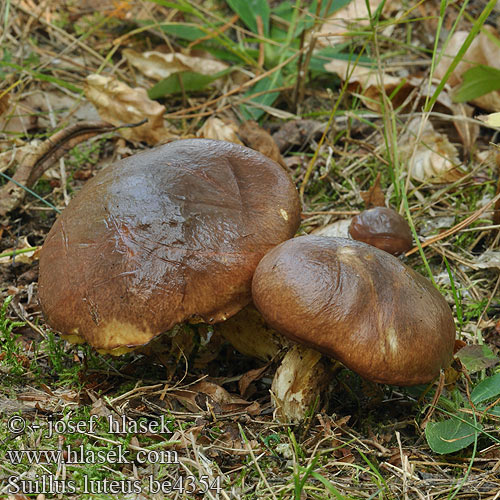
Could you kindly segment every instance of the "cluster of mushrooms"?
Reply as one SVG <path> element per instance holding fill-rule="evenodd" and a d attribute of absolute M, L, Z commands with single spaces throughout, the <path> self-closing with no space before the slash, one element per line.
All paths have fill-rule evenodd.
<path fill-rule="evenodd" d="M 287 351 L 273 381 L 272 393 L 278 416 L 283 420 L 300 420 L 328 382 L 327 356 L 336 359 L 368 380 L 389 384 L 408 385 L 430 382 L 452 361 L 455 332 L 454 321 L 448 304 L 430 282 L 385 251 L 368 244 L 374 238 L 394 246 L 394 236 L 373 229 L 372 214 L 352 224 L 351 234 L 358 232 L 368 243 L 348 239 L 313 236 L 294 237 L 299 226 L 301 207 L 297 191 L 287 172 L 278 164 L 254 150 L 229 142 L 198 139 L 176 141 L 118 161 L 91 178 L 59 217 L 47 237 L 40 254 L 39 297 L 46 322 L 72 342 L 87 342 L 98 350 L 118 354 L 147 343 L 185 321 L 212 323 L 239 351 L 265 360 Z M 394 253 L 401 253 L 412 233 L 399 232 Z M 248 305 L 253 301 L 263 320 Z M 390 214 L 377 217 L 378 221 L 394 217 Z"/>

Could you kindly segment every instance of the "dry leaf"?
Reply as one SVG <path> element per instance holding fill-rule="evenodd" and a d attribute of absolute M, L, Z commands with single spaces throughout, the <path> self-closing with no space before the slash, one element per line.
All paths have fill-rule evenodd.
<path fill-rule="evenodd" d="M 324 65 L 325 70 L 336 74 L 344 81 L 349 80 L 347 88 L 349 92 L 358 94 L 365 106 L 373 111 L 382 112 L 382 84 L 385 96 L 389 96 L 394 109 L 400 108 L 404 112 L 410 112 L 423 106 L 426 99 L 433 95 L 437 87 L 437 82 L 433 82 L 429 85 L 425 79 L 419 76 L 395 76 L 390 74 L 382 68 L 363 66 L 359 64 L 354 66 L 354 62 L 337 59 L 333 59 Z M 447 91 L 448 87 L 439 94 L 436 103 L 435 110 L 446 112 L 452 111 L 456 115 L 464 114 L 462 109 L 456 109 L 457 105 L 453 103 Z M 460 127 L 456 127 L 461 132 Z"/>
<path fill-rule="evenodd" d="M 283 152 L 292 147 L 297 147 L 302 148 L 313 139 L 318 138 L 321 134 L 325 127 L 325 124 L 318 121 L 301 119 L 299 120 L 292 120 L 283 124 L 278 131 L 273 134 L 272 137 L 278 146 L 280 151 Z"/>
<path fill-rule="evenodd" d="M 475 38 L 466 52 L 461 61 L 453 71 L 447 83 L 454 89 L 462 82 L 462 75 L 469 69 L 479 64 L 490 66 L 500 70 L 500 47 L 492 41 L 486 32 L 482 31 Z M 469 33 L 468 31 L 457 31 L 452 36 L 440 60 L 435 69 L 434 76 L 438 80 L 443 78 L 449 67 L 453 59 L 461 48 Z M 482 108 L 493 112 L 500 111 L 500 91 L 494 91 L 475 99 L 471 102 Z M 493 37 L 500 39 L 500 34 L 491 26 L 485 25 L 482 30 L 488 30 Z"/>
<path fill-rule="evenodd" d="M 311 234 L 317 235 L 331 237 L 350 238 L 348 231 L 352 218 L 347 219 L 338 220 L 332 223 L 314 230 Z"/>
<path fill-rule="evenodd" d="M 8 110 L 9 106 L 9 94 L 7 93 L 0 98 L 0 116 L 2 115 Z"/>
<path fill-rule="evenodd" d="M 175 73 L 185 71 L 191 71 L 207 75 L 212 75 L 222 71 L 228 68 L 226 64 L 219 61 L 207 58 L 185 55 L 181 53 L 165 53 L 154 51 L 139 53 L 131 49 L 124 49 L 123 54 L 130 64 L 137 68 L 142 73 L 148 77 L 155 80 L 161 80 L 166 78 Z"/>
<path fill-rule="evenodd" d="M 37 127 L 38 123 L 38 112 L 32 107 L 23 102 L 15 102 L 9 103 L 8 94 L 6 94 L 0 101 L 0 131 L 3 133 L 9 132 L 15 134 L 26 134 Z"/>
<path fill-rule="evenodd" d="M 500 112 L 496 112 L 488 115 L 482 115 L 475 117 L 478 119 L 484 122 L 488 125 L 492 127 L 496 127 L 500 128 Z"/>
<path fill-rule="evenodd" d="M 324 22 L 318 34 L 317 46 L 331 46 L 346 42 L 345 35 L 348 34 L 349 27 L 353 24 L 360 26 L 369 26 L 369 14 L 367 9 L 366 0 L 353 0 L 344 7 L 337 11 Z M 383 0 L 369 0 L 370 9 L 373 14 Z M 383 10 L 387 9 L 390 2 L 386 2 Z"/>
<path fill-rule="evenodd" d="M 269 366 L 270 363 L 268 363 L 262 367 L 248 371 L 240 379 L 238 385 L 240 393 L 243 396 L 246 392 L 250 384 L 255 381 L 259 379 L 265 372 Z"/>
<path fill-rule="evenodd" d="M 452 103 L 451 110 L 456 119 L 453 120 L 453 124 L 459 135 L 466 151 L 469 152 L 476 150 L 476 143 L 480 128 L 478 124 L 467 119 L 473 117 L 473 108 L 465 103 Z"/>
<path fill-rule="evenodd" d="M 39 248 L 35 247 L 33 250 L 22 253 L 17 253 L 13 256 L 0 257 L 0 264 L 9 264 L 18 263 L 31 264 L 33 261 L 38 259 L 39 252 L 35 251 Z M 3 253 L 14 252 L 18 252 L 24 249 L 34 248 L 28 241 L 26 236 L 21 239 L 16 248 L 12 249 L 6 249 L 1 252 Z"/>
<path fill-rule="evenodd" d="M 404 103 L 410 94 L 415 89 L 415 85 L 409 81 L 403 82 L 403 78 L 384 73 L 382 79 L 378 68 L 371 68 L 359 65 L 353 66 L 353 62 L 337 59 L 333 59 L 324 65 L 325 70 L 336 74 L 344 81 L 349 80 L 348 91 L 354 93 L 358 93 L 366 107 L 377 112 L 381 112 L 382 108 L 381 103 L 381 82 L 383 82 L 384 94 L 392 96 L 393 107 L 397 107 Z M 393 93 L 397 88 L 397 94 Z"/>
<path fill-rule="evenodd" d="M 243 123 L 239 129 L 239 134 L 245 145 L 267 156 L 278 163 L 286 169 L 286 165 L 282 157 L 279 149 L 276 143 L 270 134 L 265 130 L 259 126 L 257 122 L 251 120 Z"/>
<path fill-rule="evenodd" d="M 96 107 L 101 118 L 116 126 L 121 125 L 137 123 L 146 118 L 148 122 L 138 127 L 120 129 L 121 135 L 131 141 L 144 141 L 151 145 L 155 145 L 175 137 L 165 126 L 163 117 L 165 107 L 150 99 L 143 88 L 132 88 L 113 77 L 92 74 L 87 77 L 85 87 L 85 95 Z"/>
<path fill-rule="evenodd" d="M 459 179 L 465 175 L 457 168 L 461 163 L 459 159 L 458 151 L 454 145 L 450 143 L 447 137 L 435 131 L 432 125 L 429 121 L 426 122 L 418 144 L 415 144 L 420 126 L 421 117 L 416 117 L 409 123 L 406 131 L 401 137 L 399 143 L 399 148 L 402 162 L 406 163 L 411 177 L 421 182 L 453 182 Z M 416 151 L 412 161 L 412 156 L 415 146 Z M 411 160 L 412 164 L 408 165 Z"/>
<path fill-rule="evenodd" d="M 217 414 L 238 411 L 245 411 L 250 408 L 254 413 L 256 411 L 255 402 L 251 403 L 237 396 L 233 395 L 217 384 L 203 380 L 189 387 L 189 389 L 180 389 L 168 392 L 168 394 L 174 397 L 189 410 L 196 412 L 210 410 Z"/>
<path fill-rule="evenodd" d="M 209 139 L 222 140 L 231 142 L 243 145 L 243 144 L 238 137 L 236 132 L 238 127 L 233 123 L 227 123 L 216 117 L 210 117 L 205 122 L 201 128 L 197 132 L 197 137 Z"/>
<path fill-rule="evenodd" d="M 380 186 L 380 181 L 381 175 L 379 172 L 374 183 L 369 189 L 368 191 L 363 191 L 359 194 L 365 203 L 365 208 L 368 209 L 379 206 L 380 207 L 385 207 L 385 196 Z"/>
<path fill-rule="evenodd" d="M 500 251 L 492 250 L 487 250 L 476 259 L 474 263 L 475 267 L 479 269 L 484 269 L 493 268 L 500 269 Z"/>
<path fill-rule="evenodd" d="M 107 404 L 104 399 L 100 398 L 93 402 L 90 412 L 90 416 L 97 416 L 105 418 L 107 418 L 113 415 L 113 412 L 109 409 Z"/>
<path fill-rule="evenodd" d="M 49 116 L 51 113 L 57 117 L 57 121 L 64 121 L 70 119 L 71 123 L 78 120 L 87 121 L 98 121 L 100 118 L 94 106 L 87 100 L 79 96 L 74 97 L 66 94 L 58 89 L 50 88 L 52 89 L 36 90 L 25 97 L 19 104 L 25 105 L 29 108 L 36 109 L 38 113 L 37 118 L 40 127 L 52 128 Z M 82 64 L 87 63 L 83 59 Z"/>

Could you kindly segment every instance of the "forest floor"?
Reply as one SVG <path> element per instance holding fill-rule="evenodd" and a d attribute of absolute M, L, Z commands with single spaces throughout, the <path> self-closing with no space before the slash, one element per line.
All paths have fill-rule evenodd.
<path fill-rule="evenodd" d="M 0 498 L 277 499 L 500 499 L 500 240 L 499 122 L 487 113 L 500 112 L 500 11 L 495 2 L 336 1 L 138 0 L 5 0 L 0 8 L 0 255 Z M 426 386 L 400 387 L 368 383 L 347 368 L 338 368 L 322 398 L 301 423 L 285 423 L 276 417 L 269 390 L 280 359 L 267 363 L 239 353 L 214 331 L 202 326 L 184 326 L 183 353 L 149 349 L 114 357 L 65 341 L 44 322 L 37 295 L 39 249 L 55 219 L 90 177 L 113 162 L 160 143 L 193 136 L 241 142 L 272 157 L 288 170 L 303 200 L 300 234 L 345 235 L 351 217 L 370 206 L 387 205 L 401 213 L 413 226 L 415 248 L 400 258 L 410 267 L 433 280 L 453 310 L 457 329 L 456 358 L 448 374 Z M 198 342 L 208 332 L 213 336 L 207 347 Z M 19 454 L 19 450 L 43 451 L 37 455 Z M 81 455 L 71 463 L 72 451 Z"/>

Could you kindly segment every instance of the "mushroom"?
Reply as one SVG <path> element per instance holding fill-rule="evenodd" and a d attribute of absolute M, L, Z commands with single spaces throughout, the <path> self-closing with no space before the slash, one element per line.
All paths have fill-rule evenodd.
<path fill-rule="evenodd" d="M 296 189 L 285 170 L 268 158 L 248 148 L 228 142 L 198 139 L 173 142 L 121 160 L 101 171 L 83 187 L 57 220 L 48 235 L 40 254 L 39 296 L 43 312 L 48 324 L 74 342 L 86 341 L 99 350 L 116 353 L 145 344 L 158 335 L 185 321 L 213 323 L 226 320 L 251 301 L 251 279 L 256 266 L 266 252 L 295 233 L 300 222 L 300 203 Z"/>
<path fill-rule="evenodd" d="M 342 238 L 329 238 L 317 236 L 303 236 L 282 243 L 265 255 L 255 270 L 252 287 L 253 302 L 271 327 L 291 339 L 336 359 L 368 380 L 395 385 L 413 385 L 429 382 L 451 363 L 455 336 L 455 327 L 450 308 L 445 300 L 429 281 L 387 253 L 364 243 Z"/>
<path fill-rule="evenodd" d="M 411 230 L 407 222 L 402 216 L 392 209 L 387 207 L 375 207 L 362 212 L 353 218 L 349 230 L 349 234 L 353 239 L 367 243 L 394 255 L 402 254 L 412 248 L 412 243 L 413 239 Z"/>

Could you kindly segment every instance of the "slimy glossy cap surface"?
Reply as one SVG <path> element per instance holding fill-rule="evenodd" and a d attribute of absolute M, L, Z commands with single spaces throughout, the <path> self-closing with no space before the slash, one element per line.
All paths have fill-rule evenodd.
<path fill-rule="evenodd" d="M 194 139 L 173 142 L 119 161 L 100 172 L 84 186 L 59 217 L 49 233 L 40 254 L 39 296 L 46 320 L 54 329 L 105 350 L 145 344 L 155 336 L 186 320 L 200 320 L 211 323 L 227 319 L 251 300 L 251 279 L 256 266 L 264 254 L 279 243 L 293 236 L 299 226 L 300 206 L 297 192 L 287 173 L 276 163 L 256 151 L 229 142 Z"/>
<path fill-rule="evenodd" d="M 450 308 L 445 300 L 429 281 L 403 264 L 390 254 L 364 243 L 347 239 L 316 236 L 303 236 L 282 243 L 266 254 L 259 264 L 254 275 L 252 289 L 254 303 L 270 326 L 295 341 L 304 344 L 338 360 L 367 379 L 377 382 L 399 385 L 413 385 L 428 382 L 438 375 L 441 369 L 447 367 L 452 359 L 455 335 L 455 327 Z"/>
<path fill-rule="evenodd" d="M 413 240 L 411 230 L 407 222 L 402 216 L 392 209 L 387 207 L 376 207 L 364 211 L 353 218 L 349 230 L 349 234 L 353 239 L 367 243 L 394 255 L 399 255 L 411 249 Z"/>

